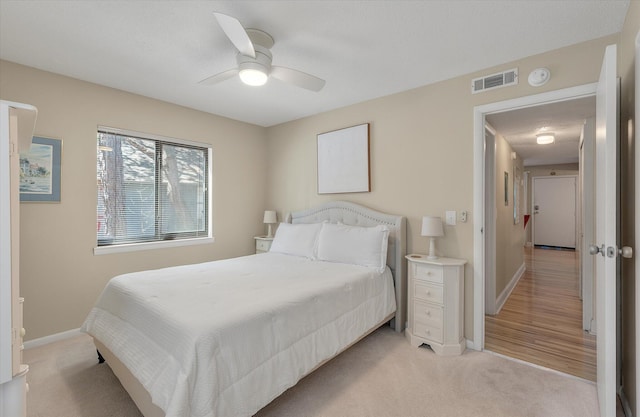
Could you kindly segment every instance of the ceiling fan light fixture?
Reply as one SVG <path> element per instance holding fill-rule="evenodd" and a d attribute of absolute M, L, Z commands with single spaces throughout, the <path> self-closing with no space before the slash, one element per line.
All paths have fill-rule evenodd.
<path fill-rule="evenodd" d="M 212 85 L 226 80 L 233 77 L 237 74 L 243 83 L 252 86 L 262 86 L 272 77 L 278 80 L 315 92 L 321 91 L 325 84 L 325 80 L 319 78 L 301 71 L 285 67 L 272 66 L 272 56 L 270 49 L 274 44 L 274 39 L 267 33 L 257 29 L 245 29 L 236 18 L 218 12 L 214 12 L 215 17 L 223 31 L 239 53 L 236 55 L 237 69 L 231 69 L 208 77 L 199 82 L 201 84 Z"/>
<path fill-rule="evenodd" d="M 244 68 L 239 71 L 239 76 L 242 82 L 247 85 L 252 86 L 261 86 L 265 84 L 268 80 L 268 76 L 263 70 L 254 68 Z"/>
<path fill-rule="evenodd" d="M 539 134 L 536 139 L 537 143 L 538 144 L 543 145 L 547 144 L 551 144 L 555 142 L 555 137 L 553 134 L 547 133 L 542 133 L 544 134 Z"/>
<path fill-rule="evenodd" d="M 262 86 L 267 82 L 271 69 L 271 61 L 272 57 L 270 51 L 259 45 L 254 45 L 256 55 L 255 58 L 240 54 L 237 55 L 237 59 L 239 72 L 239 76 L 243 83 L 252 86 Z"/>

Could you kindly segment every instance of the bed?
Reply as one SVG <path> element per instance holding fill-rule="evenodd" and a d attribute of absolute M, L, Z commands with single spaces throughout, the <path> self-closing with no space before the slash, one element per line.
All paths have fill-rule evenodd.
<path fill-rule="evenodd" d="M 289 214 L 285 222 L 279 226 L 270 252 L 224 260 L 121 275 L 111 279 L 81 328 L 93 337 L 97 348 L 145 417 L 179 417 L 251 416 L 301 379 L 385 323 L 402 332 L 406 318 L 406 274 L 403 263 L 406 221 L 404 217 L 381 213 L 353 203 L 336 201 Z"/>

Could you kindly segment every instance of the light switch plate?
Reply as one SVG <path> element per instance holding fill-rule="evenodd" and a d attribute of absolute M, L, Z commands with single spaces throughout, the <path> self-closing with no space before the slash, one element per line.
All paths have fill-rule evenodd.
<path fill-rule="evenodd" d="M 456 225 L 456 211 L 446 211 L 446 224 L 449 225 Z"/>

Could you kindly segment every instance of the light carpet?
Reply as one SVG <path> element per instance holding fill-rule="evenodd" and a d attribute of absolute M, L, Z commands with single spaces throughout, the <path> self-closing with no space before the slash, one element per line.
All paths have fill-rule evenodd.
<path fill-rule="evenodd" d="M 427 417 L 431 416 L 498 417 L 599 417 L 596 388 L 593 383 L 533 367 L 485 352 L 467 351 L 459 357 L 439 357 L 426 347 L 415 348 L 401 335 L 384 326 L 298 383 L 258 413 L 255 417 Z M 108 366 L 98 364 L 94 346 L 89 336 L 83 335 L 25 351 L 25 361 L 31 367 L 26 379 L 30 386 L 27 405 L 29 417 L 137 417 L 141 415 Z"/>

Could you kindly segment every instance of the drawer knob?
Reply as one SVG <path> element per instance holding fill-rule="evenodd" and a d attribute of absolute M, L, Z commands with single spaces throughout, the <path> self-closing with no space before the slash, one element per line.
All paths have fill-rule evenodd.
<path fill-rule="evenodd" d="M 429 290 L 427 290 L 426 293 L 426 295 L 431 295 L 431 291 Z"/>
<path fill-rule="evenodd" d="M 21 327 L 20 335 L 23 339 L 26 334 L 26 329 L 23 327 L 22 329 Z"/>
<path fill-rule="evenodd" d="M 425 329 L 425 334 L 430 335 L 430 330 L 429 329 Z"/>
<path fill-rule="evenodd" d="M 427 316 L 431 316 L 431 314 L 430 310 L 426 310 L 426 314 Z"/>

